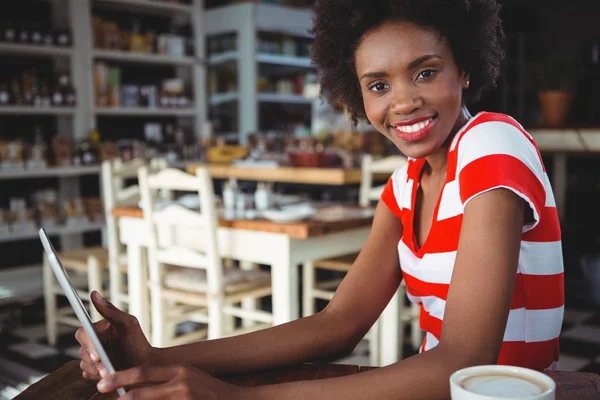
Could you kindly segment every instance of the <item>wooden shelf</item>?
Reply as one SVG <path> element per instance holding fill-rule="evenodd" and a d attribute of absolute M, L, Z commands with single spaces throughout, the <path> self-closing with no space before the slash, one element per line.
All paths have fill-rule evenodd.
<path fill-rule="evenodd" d="M 153 0 L 95 0 L 95 4 L 100 4 L 108 6 L 112 8 L 121 9 L 131 11 L 138 13 L 144 13 L 168 15 L 186 14 L 191 16 L 194 8 L 190 5 L 184 4 L 178 4 Z"/>
<path fill-rule="evenodd" d="M 195 115 L 196 112 L 194 108 L 145 108 L 123 107 L 111 107 L 101 108 L 103 107 L 94 109 L 95 114 L 102 116 L 171 116 L 175 117 L 180 116 L 187 116 L 191 117 Z"/>
<path fill-rule="evenodd" d="M 62 47 L 27 44 L 7 43 L 0 43 L 0 53 L 4 53 L 22 55 L 49 56 L 59 56 L 66 57 L 71 56 L 73 52 L 72 48 Z"/>
<path fill-rule="evenodd" d="M 44 107 L 22 106 L 0 106 L 0 115 L 12 115 L 10 114 L 19 115 L 73 115 L 75 112 L 75 108 L 69 107 Z"/>
<path fill-rule="evenodd" d="M 13 179 L 24 179 L 68 177 L 99 174 L 101 167 L 98 165 L 94 165 L 90 166 L 54 167 L 50 167 L 45 169 L 33 169 L 11 170 L 0 170 L 0 180 Z"/>
<path fill-rule="evenodd" d="M 101 59 L 131 63 L 149 64 L 168 65 L 193 65 L 195 61 L 193 57 L 179 57 L 161 54 L 139 53 L 115 50 L 105 50 L 97 49 L 93 51 L 93 57 L 97 59 Z"/>

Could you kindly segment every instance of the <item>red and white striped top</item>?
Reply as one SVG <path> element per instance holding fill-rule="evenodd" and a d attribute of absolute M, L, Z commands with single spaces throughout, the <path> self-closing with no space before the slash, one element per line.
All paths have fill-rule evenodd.
<path fill-rule="evenodd" d="M 425 159 L 409 159 L 408 165 L 394 172 L 383 192 L 382 199 L 403 223 L 403 237 L 398 245 L 399 257 L 409 299 L 421 307 L 420 326 L 426 334 L 421 351 L 429 350 L 439 344 L 447 295 L 452 276 L 462 222 L 463 212 L 467 202 L 479 194 L 500 187 L 509 189 L 527 201 L 533 212 L 534 222 L 523 227 L 517 276 L 511 307 L 498 363 L 541 370 L 557 368 L 559 356 L 559 340 L 564 308 L 564 284 L 560 226 L 550 183 L 538 149 L 532 137 L 510 116 L 487 112 L 477 114 L 457 133 L 448 150 L 447 177 L 434 212 L 431 229 L 422 248 L 417 248 L 413 227 L 415 203 L 419 180 Z"/>

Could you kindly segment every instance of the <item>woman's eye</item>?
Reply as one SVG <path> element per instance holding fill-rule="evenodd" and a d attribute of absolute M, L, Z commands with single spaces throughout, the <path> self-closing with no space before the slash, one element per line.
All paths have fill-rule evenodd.
<path fill-rule="evenodd" d="M 369 90 L 376 92 L 378 92 L 386 89 L 387 87 L 387 85 L 381 82 L 379 82 L 374 84 L 369 87 Z"/>
<path fill-rule="evenodd" d="M 427 79 L 431 77 L 435 74 L 436 71 L 432 69 L 428 70 L 425 70 L 420 72 L 418 76 L 418 78 Z"/>

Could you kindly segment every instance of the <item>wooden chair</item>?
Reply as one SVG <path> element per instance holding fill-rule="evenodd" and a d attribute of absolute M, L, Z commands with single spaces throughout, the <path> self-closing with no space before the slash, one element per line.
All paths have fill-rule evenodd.
<path fill-rule="evenodd" d="M 119 206 L 137 206 L 141 200 L 139 184 L 128 185 L 127 182 L 133 179 L 137 180 L 140 167 L 148 166 L 147 160 L 139 158 L 124 163 L 120 158 L 102 162 L 102 177 L 103 199 L 106 217 L 106 227 L 109 275 L 109 295 L 114 305 L 122 310 L 128 302 L 128 293 L 124 283 L 124 276 L 128 271 L 122 267 L 127 264 L 125 249 L 121 244 L 117 218 L 112 217 L 111 210 Z M 167 160 L 160 158 L 150 160 L 150 167 L 154 172 L 168 167 Z"/>
<path fill-rule="evenodd" d="M 93 290 L 104 293 L 104 283 L 108 277 L 109 285 L 109 296 L 111 300 L 117 307 L 122 308 L 128 299 L 127 292 L 123 287 L 123 275 L 127 273 L 126 257 L 120 244 L 117 223 L 110 213 L 113 207 L 126 205 L 137 204 L 140 198 L 138 185 L 126 187 L 125 181 L 132 178 L 137 179 L 137 170 L 147 162 L 142 159 L 137 159 L 127 162 L 123 162 L 118 159 L 103 162 L 101 176 L 103 199 L 107 225 L 108 247 L 98 246 L 59 252 L 58 256 L 65 269 L 77 286 L 78 292 L 83 301 L 89 302 L 89 293 Z M 57 308 L 57 296 L 64 296 L 62 290 L 56 281 L 44 253 L 43 269 L 46 327 L 48 344 L 56 345 L 58 323 L 73 326 L 81 326 L 70 307 Z M 154 168 L 166 168 L 166 162 L 160 158 L 150 161 Z M 103 317 L 90 305 L 90 316 L 93 321 L 98 321 Z"/>
<path fill-rule="evenodd" d="M 272 294 L 270 273 L 258 271 L 245 271 L 238 268 L 224 268 L 218 245 L 216 201 L 211 177 L 207 168 L 198 168 L 195 176 L 175 169 L 165 169 L 155 174 L 149 174 L 147 168 L 140 168 L 139 178 L 144 216 L 150 235 L 148 255 L 151 300 L 152 344 L 159 347 L 184 343 L 205 338 L 212 339 L 240 333 L 245 329 L 226 330 L 226 319 L 234 317 L 256 321 L 261 323 L 245 330 L 257 330 L 273 324 L 272 314 L 259 310 L 242 309 L 238 304 L 244 299 L 252 298 L 258 299 Z M 166 191 L 198 192 L 200 210 L 191 210 L 174 202 L 158 210 L 157 192 Z M 191 321 L 207 324 L 209 327 L 175 337 L 175 328 L 177 323 Z"/>
<path fill-rule="evenodd" d="M 93 247 L 61 252 L 57 254 L 69 276 L 79 295 L 83 301 L 90 301 L 89 294 L 92 289 L 102 292 L 102 284 L 103 278 L 102 267 L 107 265 L 108 254 L 103 247 Z M 70 306 L 58 308 L 57 301 L 57 296 L 64 296 L 62 289 L 58 283 L 48 262 L 46 255 L 43 254 L 43 273 L 46 328 L 48 345 L 56 346 L 58 331 L 58 324 L 67 325 L 77 327 L 81 325 Z M 94 307 L 90 305 L 90 316 L 93 321 L 99 321 L 101 317 Z"/>
<path fill-rule="evenodd" d="M 316 261 L 312 263 L 305 263 L 303 270 L 303 316 L 315 314 L 315 300 L 318 299 L 330 301 L 341 279 L 336 279 L 316 282 L 316 269 L 347 273 L 359 254 L 349 254 L 338 257 Z M 364 155 L 361 166 L 362 174 L 359 196 L 359 204 L 363 207 L 368 207 L 372 201 L 378 201 L 383 191 L 384 185 L 373 187 L 373 175 L 389 174 L 406 164 L 407 160 L 404 156 L 392 156 L 376 160 L 370 155 Z M 402 324 L 410 323 L 412 328 L 412 341 L 413 347 L 417 348 L 421 345 L 422 335 L 419 326 L 419 310 L 417 306 L 404 308 L 402 314 Z M 378 319 L 365 338 L 369 341 L 370 365 L 376 366 L 380 365 L 379 355 L 381 342 L 380 333 L 380 323 Z M 406 298 L 404 281 L 398 291 L 402 299 Z M 399 340 L 401 353 L 404 336 L 404 329 L 401 329 Z"/>

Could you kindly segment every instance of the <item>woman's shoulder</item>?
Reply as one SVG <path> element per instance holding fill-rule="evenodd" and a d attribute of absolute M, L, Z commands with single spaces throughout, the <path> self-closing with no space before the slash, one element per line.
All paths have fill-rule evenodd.
<path fill-rule="evenodd" d="M 518 121 L 509 115 L 495 112 L 480 112 L 468 121 L 459 131 L 455 136 L 450 146 L 449 151 L 464 151 L 475 150 L 482 147 L 489 147 L 501 144 L 520 147 L 530 147 L 537 148 L 534 139 Z"/>

